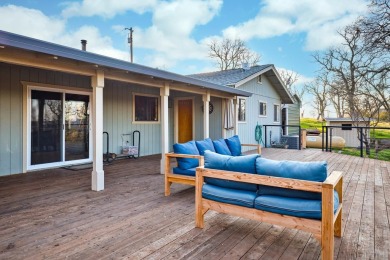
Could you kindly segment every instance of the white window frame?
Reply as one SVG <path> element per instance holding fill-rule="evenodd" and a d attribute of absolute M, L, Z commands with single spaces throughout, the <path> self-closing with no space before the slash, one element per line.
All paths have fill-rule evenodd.
<path fill-rule="evenodd" d="M 132 124 L 159 124 L 161 119 L 160 98 L 160 96 L 151 94 L 139 93 L 133 92 L 132 97 Z M 135 96 L 139 96 L 152 97 L 157 98 L 157 102 L 158 102 L 157 106 L 158 112 L 157 111 L 158 120 L 156 121 L 139 121 L 135 120 Z"/>
<path fill-rule="evenodd" d="M 267 102 L 260 100 L 259 99 L 258 106 L 258 110 L 259 108 L 258 113 L 259 117 L 267 117 Z M 261 115 L 263 114 L 260 114 L 260 105 L 261 103 L 265 104 L 265 114 Z M 264 112 L 264 109 L 263 110 Z"/>
<path fill-rule="evenodd" d="M 87 163 L 92 162 L 93 150 L 93 145 L 92 141 L 89 142 L 89 158 L 67 161 L 65 159 L 65 139 L 66 138 L 62 137 L 62 156 L 61 161 L 57 162 L 39 164 L 31 165 L 31 96 L 31 92 L 34 90 L 61 93 L 63 102 L 63 111 L 65 111 L 65 105 L 64 101 L 65 97 L 65 94 L 77 94 L 90 96 L 89 97 L 91 105 L 93 101 L 91 91 L 86 90 L 82 89 L 78 89 L 67 87 L 63 87 L 56 85 L 43 84 L 26 82 L 22 82 L 24 88 L 23 92 L 25 103 L 23 110 L 23 118 L 24 123 L 23 130 L 25 136 L 23 142 L 24 152 L 23 156 L 24 160 L 23 165 L 23 172 L 34 170 L 46 169 L 49 168 L 58 167 L 80 163 Z M 89 120 L 90 127 L 92 122 L 93 111 L 90 108 Z M 89 129 L 89 133 L 90 141 L 92 138 L 92 131 L 91 127 Z M 62 121 L 63 126 L 65 125 L 65 116 L 63 116 Z M 65 135 L 65 130 L 63 127 L 63 136 Z"/>
<path fill-rule="evenodd" d="M 280 122 L 281 112 L 280 108 L 280 104 L 275 104 L 274 102 L 273 107 L 274 110 L 273 113 L 274 111 L 273 116 L 273 121 L 276 122 Z M 275 110 L 277 114 L 276 113 L 277 117 L 277 120 L 275 120 Z M 277 106 L 277 110 L 276 108 Z"/>
<path fill-rule="evenodd" d="M 238 109 L 237 113 L 239 114 L 240 105 L 240 101 L 239 100 L 244 100 L 245 102 L 245 119 L 244 121 L 240 121 L 238 118 L 238 114 L 237 117 L 238 124 L 239 123 L 246 123 L 247 121 L 247 98 L 239 97 L 241 98 L 238 98 Z"/>

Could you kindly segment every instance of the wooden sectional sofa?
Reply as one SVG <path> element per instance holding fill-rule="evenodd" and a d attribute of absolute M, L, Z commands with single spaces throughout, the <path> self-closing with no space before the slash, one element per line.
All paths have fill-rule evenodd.
<path fill-rule="evenodd" d="M 219 155 L 206 150 L 204 157 L 204 165 L 197 168 L 195 185 L 196 189 L 196 226 L 200 228 L 204 227 L 204 214 L 209 210 L 215 211 L 286 227 L 311 232 L 321 245 L 322 249 L 322 259 L 333 259 L 334 251 L 334 236 L 342 237 L 342 185 L 343 181 L 342 172 L 337 171 L 333 172 L 328 176 L 326 162 L 308 162 L 274 161 L 250 155 L 237 158 Z"/>
<path fill-rule="evenodd" d="M 191 141 L 186 143 L 174 145 L 174 153 L 165 153 L 165 196 L 170 196 L 170 187 L 172 183 L 176 183 L 195 186 L 195 181 L 196 167 L 203 166 L 203 155 L 205 150 L 210 150 L 220 154 L 238 156 L 242 155 L 241 147 L 251 147 L 256 150 L 257 154 L 261 154 L 261 146 L 258 144 L 241 144 L 239 137 L 236 135 L 230 138 L 215 140 L 213 141 L 209 138 L 199 141 Z M 177 159 L 177 166 L 172 169 L 171 164 L 173 159 Z"/>

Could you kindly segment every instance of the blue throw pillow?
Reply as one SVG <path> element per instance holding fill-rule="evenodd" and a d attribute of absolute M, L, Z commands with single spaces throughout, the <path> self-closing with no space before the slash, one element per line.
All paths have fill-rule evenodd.
<path fill-rule="evenodd" d="M 215 150 L 216 153 L 223 155 L 232 155 L 225 141 L 225 139 L 217 139 L 219 140 L 214 140 L 213 143 Z"/>
<path fill-rule="evenodd" d="M 199 155 L 199 152 L 196 146 L 195 141 L 188 141 L 190 142 L 182 143 L 177 143 L 173 145 L 173 147 L 174 153 L 183 154 Z M 199 161 L 198 159 L 184 158 L 177 158 L 178 163 L 178 167 L 184 170 L 196 167 L 200 166 L 199 165 Z"/>
<path fill-rule="evenodd" d="M 209 151 L 205 151 L 204 156 L 205 168 L 209 168 L 213 169 L 238 172 L 256 174 L 256 159 L 260 156 L 256 154 L 236 157 L 235 156 L 223 155 L 219 154 Z M 242 190 L 255 191 L 257 190 L 257 185 L 249 183 L 239 182 L 225 180 L 212 178 L 205 178 L 205 182 L 212 185 L 233 189 L 238 189 Z"/>
<path fill-rule="evenodd" d="M 241 143 L 239 138 L 238 135 L 235 135 L 229 138 L 225 139 L 225 141 L 231 153 L 231 155 L 235 156 L 239 156 L 242 155 L 241 148 Z"/>
<path fill-rule="evenodd" d="M 212 140 L 209 138 L 207 138 L 201 141 L 195 141 L 197 147 L 200 155 L 204 155 L 204 151 L 207 150 L 211 150 L 209 151 L 215 152 L 215 151 Z"/>
<path fill-rule="evenodd" d="M 278 161 L 262 158 L 257 158 L 256 163 L 256 170 L 258 174 L 263 175 L 278 177 L 288 178 L 311 181 L 319 182 L 323 182 L 327 177 L 327 165 L 326 161 L 312 162 L 284 161 Z M 272 186 L 259 185 L 258 195 L 272 195 L 288 197 L 294 198 L 313 199 L 321 199 L 321 193 L 310 192 L 298 190 L 293 190 L 285 188 L 271 187 Z"/>

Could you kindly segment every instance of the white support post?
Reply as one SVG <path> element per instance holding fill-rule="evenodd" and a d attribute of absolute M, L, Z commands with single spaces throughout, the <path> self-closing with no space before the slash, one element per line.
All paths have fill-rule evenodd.
<path fill-rule="evenodd" d="M 95 76 L 92 76 L 93 99 L 92 102 L 92 130 L 93 150 L 93 160 L 92 183 L 92 190 L 97 191 L 104 190 L 104 181 L 103 158 L 103 99 L 104 77 L 104 72 L 98 69 Z"/>
<path fill-rule="evenodd" d="M 226 105 L 227 99 L 221 99 L 222 106 L 222 110 L 221 119 L 223 123 L 222 124 L 222 138 L 227 138 L 227 131 L 224 126 L 225 114 L 227 112 L 226 109 Z"/>
<path fill-rule="evenodd" d="M 162 153 L 160 171 L 161 174 L 164 174 L 165 168 L 165 153 L 169 152 L 169 124 L 168 120 L 169 116 L 168 104 L 169 94 L 169 84 L 165 82 L 164 88 L 163 86 L 160 90 L 161 104 L 161 143 Z"/>
<path fill-rule="evenodd" d="M 233 99 L 234 115 L 234 135 L 238 135 L 238 103 L 237 105 L 238 101 L 238 98 L 237 97 Z"/>
<path fill-rule="evenodd" d="M 209 109 L 210 97 L 210 93 L 208 90 L 206 94 L 203 94 L 203 104 L 204 110 L 203 108 L 204 116 L 204 139 L 209 138 Z"/>

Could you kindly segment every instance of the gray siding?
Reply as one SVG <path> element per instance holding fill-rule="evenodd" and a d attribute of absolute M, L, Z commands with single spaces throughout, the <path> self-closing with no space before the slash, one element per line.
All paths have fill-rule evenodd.
<path fill-rule="evenodd" d="M 103 110 L 104 124 L 103 122 L 104 131 L 107 131 L 110 135 L 110 146 L 109 151 L 119 154 L 121 153 L 122 140 L 129 140 L 132 144 L 132 136 L 122 136 L 122 134 L 130 134 L 137 130 L 141 132 L 140 155 L 147 155 L 156 154 L 161 152 L 161 123 L 141 124 L 143 123 L 132 124 L 133 108 L 133 93 L 137 93 L 150 94 L 158 96 L 160 95 L 158 88 L 151 88 L 143 86 L 133 85 L 126 83 L 108 80 L 106 80 L 104 89 Z M 104 144 L 104 149 L 106 149 L 105 142 Z"/>
<path fill-rule="evenodd" d="M 295 125 L 299 126 L 300 124 L 300 103 L 296 101 L 293 101 L 296 103 L 292 104 L 289 104 L 288 107 L 288 125 Z M 288 133 L 290 135 L 294 134 L 298 134 L 298 128 L 292 127 L 290 127 Z"/>
<path fill-rule="evenodd" d="M 256 143 L 255 138 L 255 128 L 257 123 L 261 125 L 280 125 L 282 121 L 275 123 L 273 119 L 274 113 L 274 104 L 278 104 L 280 109 L 281 102 L 280 98 L 278 94 L 270 82 L 265 75 L 262 75 L 262 84 L 257 83 L 257 78 L 253 79 L 240 86 L 239 88 L 246 91 L 252 92 L 254 94 L 252 96 L 246 99 L 246 123 L 239 123 L 238 129 L 238 133 L 240 137 L 241 142 L 246 143 Z M 272 127 L 268 128 L 266 134 L 263 127 L 263 142 L 266 135 L 267 138 L 267 143 L 270 144 L 270 131 L 272 131 L 272 140 L 278 141 L 280 136 L 280 127 Z M 259 116 L 259 101 L 267 102 L 267 116 L 263 117 Z M 281 115 L 279 110 L 279 119 Z"/>
<path fill-rule="evenodd" d="M 23 154 L 22 150 L 23 130 L 23 101 L 23 90 L 21 81 L 31 82 L 82 88 L 90 88 L 91 83 L 88 77 L 39 69 L 31 68 L 0 63 L 0 176 L 18 173 L 21 173 L 23 169 Z"/>

